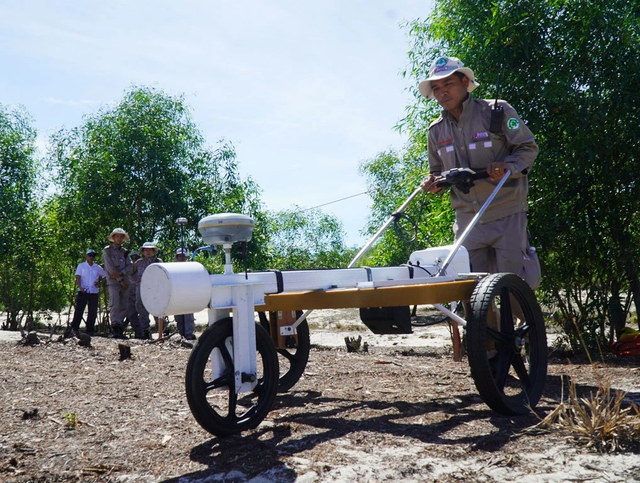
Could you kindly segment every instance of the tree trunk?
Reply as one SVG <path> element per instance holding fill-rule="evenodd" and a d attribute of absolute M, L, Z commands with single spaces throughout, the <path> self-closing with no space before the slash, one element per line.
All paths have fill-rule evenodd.
<path fill-rule="evenodd" d="M 609 301 L 609 315 L 611 331 L 609 339 L 609 345 L 617 339 L 624 328 L 626 324 L 626 314 L 621 304 L 620 289 L 621 284 L 620 281 L 616 280 L 612 282 L 611 291 L 611 295 Z"/>
<path fill-rule="evenodd" d="M 635 309 L 638 328 L 640 331 L 640 317 L 638 317 L 638 309 L 640 305 L 640 281 L 638 275 L 638 271 L 634 265 L 632 260 L 627 260 L 627 276 L 629 280 L 631 293 L 633 294 L 633 301 Z"/>

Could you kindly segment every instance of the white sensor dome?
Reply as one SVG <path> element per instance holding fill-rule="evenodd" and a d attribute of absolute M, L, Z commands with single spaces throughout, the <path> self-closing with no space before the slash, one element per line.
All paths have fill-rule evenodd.
<path fill-rule="evenodd" d="M 255 223 L 252 218 L 241 214 L 227 213 L 212 215 L 202 218 L 198 224 L 198 228 L 205 243 L 212 245 L 223 245 L 246 241 L 251 239 Z"/>

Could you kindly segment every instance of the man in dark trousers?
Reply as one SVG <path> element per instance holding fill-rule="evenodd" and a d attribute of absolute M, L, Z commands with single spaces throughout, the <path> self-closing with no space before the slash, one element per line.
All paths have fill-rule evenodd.
<path fill-rule="evenodd" d="M 78 292 L 76 298 L 76 302 L 73 320 L 70 328 L 75 332 L 78 332 L 85 308 L 88 306 L 88 313 L 86 323 L 86 331 L 88 335 L 92 335 L 94 331 L 99 299 L 99 290 L 98 286 L 99 278 L 101 277 L 106 279 L 108 276 L 101 266 L 95 263 L 96 252 L 92 249 L 87 249 L 85 257 L 85 261 L 78 265 L 75 274 L 75 282 L 78 287 Z"/>
<path fill-rule="evenodd" d="M 136 261 L 131 270 L 132 290 L 136 291 L 136 307 L 138 312 L 139 322 L 139 327 L 136 331 L 135 338 L 146 339 L 151 339 L 150 330 L 150 314 L 142 302 L 140 290 L 140 285 L 142 276 L 146 268 L 153 263 L 162 263 L 162 259 L 157 257 L 158 249 L 156 245 L 152 242 L 145 242 L 142 246 L 140 250 L 142 257 Z M 156 322 L 159 320 L 156 317 Z"/>

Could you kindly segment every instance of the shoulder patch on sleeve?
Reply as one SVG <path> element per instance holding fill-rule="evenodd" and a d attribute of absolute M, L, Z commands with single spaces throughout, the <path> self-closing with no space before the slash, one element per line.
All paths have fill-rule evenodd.
<path fill-rule="evenodd" d="M 518 130 L 520 127 L 520 122 L 517 118 L 513 117 L 510 117 L 507 121 L 507 128 L 510 130 Z"/>

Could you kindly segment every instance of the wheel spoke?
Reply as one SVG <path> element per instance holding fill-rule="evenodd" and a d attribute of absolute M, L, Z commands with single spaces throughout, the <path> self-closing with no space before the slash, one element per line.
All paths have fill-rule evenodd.
<path fill-rule="evenodd" d="M 524 339 L 528 333 L 531 327 L 529 324 L 525 323 L 525 324 L 515 329 L 514 333 L 515 337 L 520 339 Z"/>
<path fill-rule="evenodd" d="M 277 352 L 284 357 L 291 363 L 295 363 L 299 360 L 298 359 L 295 354 L 292 353 L 285 349 L 278 349 Z"/>
<path fill-rule="evenodd" d="M 512 345 L 513 337 L 509 335 L 494 329 L 487 327 L 486 329 L 487 335 L 496 341 L 497 345 L 501 346 L 509 347 Z"/>
<path fill-rule="evenodd" d="M 219 350 L 225 365 L 225 369 L 222 375 L 213 380 L 209 383 L 205 384 L 205 389 L 206 393 L 212 390 L 227 387 L 234 392 L 235 386 L 235 380 L 233 376 L 233 360 L 225 344 L 223 343 L 215 347 Z"/>
<path fill-rule="evenodd" d="M 205 384 L 205 390 L 207 393 L 212 390 L 217 389 L 224 387 L 232 387 L 234 381 L 229 376 L 228 370 L 224 372 L 226 373 L 215 379 L 209 383 Z"/>
<path fill-rule="evenodd" d="M 264 381 L 262 378 L 258 380 L 258 384 L 253 388 L 253 393 L 259 396 L 260 395 L 264 392 Z"/>
<path fill-rule="evenodd" d="M 494 359 L 495 369 L 494 379 L 497 386 L 500 390 L 503 390 L 505 386 L 511 362 L 512 355 L 511 351 L 506 351 L 502 350 L 504 351 L 500 351 Z"/>
<path fill-rule="evenodd" d="M 227 420 L 228 419 L 234 420 L 238 418 L 237 417 L 236 413 L 238 397 L 236 393 L 234 388 L 229 387 L 228 410 Z"/>
<path fill-rule="evenodd" d="M 531 387 L 531 382 L 528 371 L 525 365 L 524 360 L 521 354 L 514 352 L 511 359 L 511 363 L 519 379 L 526 389 Z"/>
<path fill-rule="evenodd" d="M 510 291 L 508 287 L 504 287 L 500 293 L 500 301 L 501 305 L 500 310 L 501 332 L 508 334 L 511 336 L 513 332 L 513 314 L 511 306 L 511 300 Z"/>
<path fill-rule="evenodd" d="M 226 367 L 229 368 L 233 368 L 234 364 L 232 356 L 228 349 L 226 343 L 222 343 L 217 347 L 219 350 L 224 361 Z"/>

